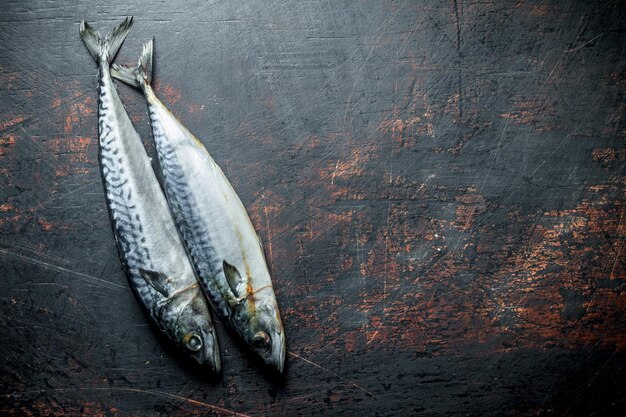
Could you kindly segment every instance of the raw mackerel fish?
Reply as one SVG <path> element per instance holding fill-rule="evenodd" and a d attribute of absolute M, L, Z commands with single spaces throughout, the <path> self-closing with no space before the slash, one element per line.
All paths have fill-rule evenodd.
<path fill-rule="evenodd" d="M 126 275 L 137 299 L 153 322 L 163 333 L 189 357 L 214 372 L 219 372 L 221 367 L 218 345 L 207 302 L 199 286 L 169 210 L 165 196 L 161 189 L 142 143 L 123 107 L 111 78 L 109 66 L 133 23 L 131 18 L 126 20 L 104 38 L 84 21 L 80 24 L 80 36 L 99 66 L 99 105 L 98 109 L 99 157 L 107 204 L 117 247 Z"/>
<path fill-rule="evenodd" d="M 285 336 L 270 276 L 261 243 L 244 207 L 228 180 L 202 144 L 175 118 L 155 95 L 150 85 L 151 77 L 153 40 L 145 45 L 137 67 L 130 68 L 114 65 L 112 76 L 141 89 L 147 100 L 153 133 L 165 189 L 176 224 L 182 236 L 204 290 L 215 310 L 265 362 L 282 372 L 285 358 Z"/>

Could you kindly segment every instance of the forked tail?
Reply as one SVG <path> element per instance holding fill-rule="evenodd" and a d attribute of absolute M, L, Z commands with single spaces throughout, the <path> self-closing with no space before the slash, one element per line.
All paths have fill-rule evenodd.
<path fill-rule="evenodd" d="M 98 62 L 105 60 L 109 63 L 111 63 L 127 35 L 133 23 L 133 17 L 127 18 L 118 26 L 103 38 L 98 32 L 85 21 L 81 21 L 79 32 L 81 38 L 85 44 L 93 58 Z"/>
<path fill-rule="evenodd" d="M 112 65 L 111 76 L 134 87 L 139 87 L 144 83 L 149 85 L 151 83 L 153 55 L 153 47 L 154 39 L 152 39 L 144 45 L 141 56 L 136 67 L 121 66 L 116 64 Z"/>

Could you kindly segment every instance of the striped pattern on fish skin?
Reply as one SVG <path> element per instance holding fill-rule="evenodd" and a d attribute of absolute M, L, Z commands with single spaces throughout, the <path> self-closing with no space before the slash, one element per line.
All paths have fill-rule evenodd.
<path fill-rule="evenodd" d="M 101 63 L 99 85 L 99 133 L 100 149 L 99 156 L 107 202 L 115 238 L 119 251 L 122 264 L 140 298 L 147 306 L 151 306 L 151 314 L 156 317 L 159 295 L 140 274 L 140 269 L 155 270 L 155 266 L 151 259 L 150 247 L 146 244 L 147 238 L 142 236 L 144 232 L 142 224 L 145 220 L 140 214 L 142 210 L 136 205 L 145 203 L 138 201 L 139 195 L 138 183 L 146 182 L 132 178 L 146 172 L 146 166 L 132 167 L 128 152 L 142 152 L 130 143 L 124 144 L 120 142 L 129 137 L 136 143 L 139 139 L 134 132 L 129 132 L 123 122 L 125 110 L 120 109 L 121 103 L 115 99 L 114 86 L 106 70 Z M 165 331 L 161 322 L 157 319 L 157 324 Z"/>
<path fill-rule="evenodd" d="M 199 215 L 199 207 L 189 189 L 185 174 L 184 167 L 179 163 L 176 151 L 161 128 L 161 124 L 154 106 L 150 106 L 149 111 L 157 152 L 159 156 L 159 163 L 164 175 L 165 186 L 168 193 L 170 206 L 178 221 L 178 227 L 185 242 L 188 242 L 187 247 L 193 263 L 200 276 L 215 276 L 220 272 L 213 269 L 211 265 L 217 265 L 221 263 L 216 249 L 209 238 L 210 231 Z M 212 297 L 212 305 L 222 317 L 231 317 L 230 305 L 237 302 L 235 296 L 231 298 L 223 297 Z M 209 280 L 202 280 L 203 285 L 207 285 L 207 292 L 211 294 L 222 293 L 225 286 L 219 287 L 217 278 Z"/>
<path fill-rule="evenodd" d="M 137 299 L 157 327 L 188 356 L 194 359 L 199 364 L 209 366 L 213 372 L 219 372 L 221 366 L 216 335 L 212 324 L 208 305 L 200 288 L 170 213 L 165 196 L 159 185 L 143 145 L 123 107 L 111 78 L 109 68 L 110 62 L 116 51 L 107 51 L 117 33 L 126 34 L 132 23 L 127 20 L 103 40 L 85 22 L 81 24 L 81 36 L 99 64 L 98 101 L 99 157 L 107 205 L 118 250 L 123 267 Z"/>
<path fill-rule="evenodd" d="M 163 174 L 165 189 L 174 219 L 189 253 L 203 288 L 216 311 L 262 359 L 282 372 L 285 354 L 285 336 L 270 276 L 261 244 L 244 207 L 231 185 L 205 148 L 167 109 L 154 93 L 150 85 L 150 71 L 152 60 L 152 41 L 145 45 L 138 67 L 131 69 L 126 67 L 114 66 L 112 76 L 141 89 L 147 100 L 160 168 Z"/>

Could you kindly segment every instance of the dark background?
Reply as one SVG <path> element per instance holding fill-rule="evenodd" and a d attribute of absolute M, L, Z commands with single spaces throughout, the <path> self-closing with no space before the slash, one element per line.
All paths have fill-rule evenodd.
<path fill-rule="evenodd" d="M 209 1 L 78 2 L 3 0 L 0 17 L 0 415 L 62 415 L 126 416 L 239 414 L 244 415 L 445 416 L 611 415 L 626 410 L 626 119 L 626 4 L 622 1 Z M 136 62 L 142 43 L 156 36 L 155 89 L 163 101 L 205 144 L 237 190 L 263 240 L 288 336 L 287 371 L 283 380 L 263 371 L 218 324 L 224 371 L 214 382 L 195 374 L 156 337 L 135 300 L 121 270 L 108 219 L 97 158 L 96 66 L 78 37 L 78 23 L 83 17 L 105 33 L 129 14 L 136 20 L 117 62 Z M 119 92 L 147 147 L 153 152 L 145 103 L 140 93 L 121 85 Z"/>

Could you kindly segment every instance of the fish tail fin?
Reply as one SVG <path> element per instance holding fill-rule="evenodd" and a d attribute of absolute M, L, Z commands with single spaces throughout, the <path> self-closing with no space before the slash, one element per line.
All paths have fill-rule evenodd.
<path fill-rule="evenodd" d="M 149 85 L 152 79 L 153 57 L 153 53 L 154 37 L 150 41 L 143 45 L 142 55 L 141 56 L 138 63 L 137 69 Z"/>
<path fill-rule="evenodd" d="M 119 50 L 133 24 L 133 17 L 128 17 L 119 25 L 103 38 L 99 33 L 85 21 L 81 21 L 79 32 L 82 39 L 93 58 L 98 62 L 103 58 L 106 58 L 107 62 L 111 62 Z"/>
<path fill-rule="evenodd" d="M 134 87 L 139 88 L 140 86 L 135 75 L 134 68 L 126 66 L 121 66 L 117 64 L 113 64 L 111 68 L 111 76 L 114 78 Z"/>
<path fill-rule="evenodd" d="M 82 40 L 92 56 L 98 62 L 101 54 L 101 48 L 102 40 L 100 34 L 87 23 L 86 21 L 82 20 L 80 24 L 79 34 Z"/>
<path fill-rule="evenodd" d="M 151 39 L 150 41 L 144 44 L 141 56 L 136 67 L 121 66 L 114 63 L 111 73 L 113 77 L 123 82 L 135 87 L 140 87 L 141 83 L 151 84 L 152 76 L 153 49 L 154 39 Z"/>
<path fill-rule="evenodd" d="M 108 54 L 108 62 L 110 63 L 114 58 L 125 39 L 133 23 L 133 16 L 128 17 L 110 33 L 107 37 L 109 47 Z"/>

